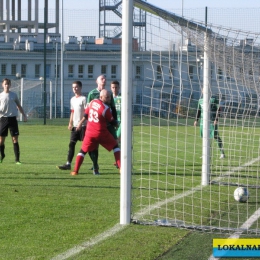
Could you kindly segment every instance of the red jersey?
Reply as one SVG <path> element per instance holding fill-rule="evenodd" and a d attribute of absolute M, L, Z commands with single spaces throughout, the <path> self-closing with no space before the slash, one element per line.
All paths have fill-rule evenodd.
<path fill-rule="evenodd" d="M 112 121 L 114 120 L 110 107 L 102 102 L 102 101 L 98 99 L 93 99 L 90 103 L 88 107 L 86 109 L 84 113 L 88 115 L 88 119 L 86 133 L 88 135 L 96 137 L 100 136 L 102 134 L 103 136 L 105 132 L 109 132 L 107 129 L 107 123 Z"/>

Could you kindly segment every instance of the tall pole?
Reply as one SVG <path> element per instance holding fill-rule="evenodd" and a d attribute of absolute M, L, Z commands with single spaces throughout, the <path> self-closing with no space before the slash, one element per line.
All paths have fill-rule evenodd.
<path fill-rule="evenodd" d="M 54 90 L 55 94 L 54 101 L 55 112 L 54 116 L 56 119 L 57 109 L 57 89 L 58 73 L 58 44 L 57 39 L 55 43 L 56 47 L 56 64 L 55 79 L 55 92 Z"/>
<path fill-rule="evenodd" d="M 122 3 L 122 76 L 121 78 L 122 94 L 121 127 L 122 125 L 121 140 L 121 168 L 120 191 L 120 224 L 130 224 L 131 216 L 131 181 L 132 159 L 132 91 L 132 49 L 133 27 L 133 0 L 123 0 Z"/>
<path fill-rule="evenodd" d="M 45 0 L 44 11 L 44 89 L 43 93 L 44 101 L 44 125 L 46 125 L 46 104 L 47 100 L 46 93 L 46 43 L 47 27 L 47 22 L 48 6 L 48 0 Z"/>
<path fill-rule="evenodd" d="M 211 92 L 210 84 L 209 75 L 210 77 L 209 70 L 210 72 L 209 63 L 208 51 L 209 47 L 208 36 L 207 31 L 205 32 L 204 41 L 204 57 L 203 78 L 203 135 L 202 142 L 203 140 L 202 162 L 202 185 L 205 186 L 209 184 L 210 178 L 210 94 L 211 96 L 210 90 Z M 206 6 L 205 17 L 206 15 L 205 24 L 207 28 L 207 8 Z"/>
<path fill-rule="evenodd" d="M 52 94 L 53 92 L 52 81 L 50 81 L 50 91 L 49 89 L 50 93 L 49 101 L 50 109 L 50 119 L 52 119 L 52 113 L 53 115 L 52 110 L 53 107 L 52 102 Z"/>
<path fill-rule="evenodd" d="M 182 90 L 183 88 L 182 83 L 183 85 L 182 80 L 182 57 L 183 41 L 183 28 L 181 31 L 181 43 L 179 64 L 179 78 L 180 76 L 179 83 L 179 107 L 181 106 Z M 182 0 L 182 18 L 183 16 L 183 1 L 185 0 Z"/>
<path fill-rule="evenodd" d="M 63 12 L 63 0 L 61 0 L 61 91 L 60 89 L 61 95 L 61 100 L 60 104 L 61 112 L 61 118 L 63 118 L 63 106 L 64 100 L 63 102 L 64 94 L 64 59 L 64 41 L 63 36 L 64 38 L 64 33 Z"/>

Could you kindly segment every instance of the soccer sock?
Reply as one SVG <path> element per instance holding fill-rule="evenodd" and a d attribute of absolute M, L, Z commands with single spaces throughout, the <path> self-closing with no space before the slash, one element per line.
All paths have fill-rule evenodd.
<path fill-rule="evenodd" d="M 85 154 L 84 154 L 80 152 L 79 154 L 78 152 L 76 159 L 74 169 L 74 171 L 78 173 L 79 169 L 80 169 L 80 167 L 84 160 Z"/>
<path fill-rule="evenodd" d="M 18 143 L 13 143 L 13 147 L 15 156 L 15 161 L 18 162 L 20 161 L 20 154 L 19 143 L 17 142 Z"/>
<path fill-rule="evenodd" d="M 224 154 L 223 144 L 221 138 L 219 137 L 217 137 L 216 140 L 218 142 L 218 146 L 222 154 Z"/>
<path fill-rule="evenodd" d="M 4 149 L 5 151 L 5 145 L 4 144 L 0 146 L 1 159 L 2 157 L 2 160 L 5 156 Z"/>
<path fill-rule="evenodd" d="M 70 142 L 69 145 L 69 149 L 67 159 L 67 164 L 71 164 L 72 161 L 75 153 L 75 149 L 76 143 L 74 142 Z"/>
<path fill-rule="evenodd" d="M 121 168 L 120 155 L 120 148 L 115 148 L 114 150 L 113 148 L 114 154 L 114 155 L 117 165 L 119 169 Z"/>
<path fill-rule="evenodd" d="M 89 151 L 89 155 L 93 163 L 93 167 L 94 169 L 98 169 L 98 150 L 95 150 L 90 152 Z"/>

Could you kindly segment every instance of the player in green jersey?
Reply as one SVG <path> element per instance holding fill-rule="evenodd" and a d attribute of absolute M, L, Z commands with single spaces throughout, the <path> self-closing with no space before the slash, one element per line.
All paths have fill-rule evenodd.
<path fill-rule="evenodd" d="M 118 81 L 112 81 L 110 85 L 111 85 L 111 90 L 112 92 L 115 105 L 117 114 L 117 119 L 119 122 L 119 126 L 116 131 L 116 135 L 118 140 L 118 143 L 120 143 L 121 131 L 121 123 L 120 125 L 121 117 L 121 94 L 119 94 L 120 86 Z M 118 167 L 115 161 L 114 165 L 118 168 Z"/>
<path fill-rule="evenodd" d="M 119 82 L 117 81 L 112 81 L 111 84 L 111 90 L 112 92 L 115 105 L 117 114 L 117 119 L 119 122 L 119 126 L 116 132 L 117 139 L 120 139 L 121 133 L 121 123 L 120 125 L 121 117 L 121 94 L 119 93 L 120 89 Z"/>
<path fill-rule="evenodd" d="M 211 97 L 210 100 L 210 138 L 214 138 L 217 142 L 221 153 L 220 158 L 220 159 L 224 159 L 225 157 L 224 149 L 223 148 L 223 144 L 221 139 L 219 135 L 218 128 L 218 121 L 220 113 L 219 102 L 217 98 L 215 97 Z M 200 135 L 202 138 L 203 134 L 203 98 L 199 99 L 197 112 L 196 119 L 194 123 L 194 126 L 198 125 L 197 124 L 197 122 L 200 118 Z"/>
<path fill-rule="evenodd" d="M 87 99 L 87 105 L 94 99 L 99 99 L 101 90 L 105 89 L 106 81 L 106 77 L 103 75 L 99 75 L 96 81 L 98 87 L 89 92 Z M 93 174 L 99 174 L 98 169 L 98 150 L 96 150 L 88 153 L 93 163 Z M 113 118 L 116 120 L 117 120 L 117 114 L 113 97 L 111 92 L 111 100 L 110 107 L 112 111 Z M 117 139 L 117 137 L 114 126 L 110 125 L 108 125 L 108 129 L 115 139 Z"/>

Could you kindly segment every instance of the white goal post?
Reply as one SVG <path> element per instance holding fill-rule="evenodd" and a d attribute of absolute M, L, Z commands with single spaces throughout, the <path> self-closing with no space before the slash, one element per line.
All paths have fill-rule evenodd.
<path fill-rule="evenodd" d="M 122 70 L 121 85 L 125 87 L 122 88 L 122 101 L 121 116 L 122 120 L 121 125 L 122 125 L 121 132 L 121 168 L 120 191 L 120 224 L 129 224 L 131 220 L 131 188 L 132 152 L 132 125 L 131 121 L 132 115 L 132 51 L 132 39 L 133 31 L 132 27 L 133 21 L 133 0 L 123 1 L 122 12 L 123 19 L 122 20 Z"/>

